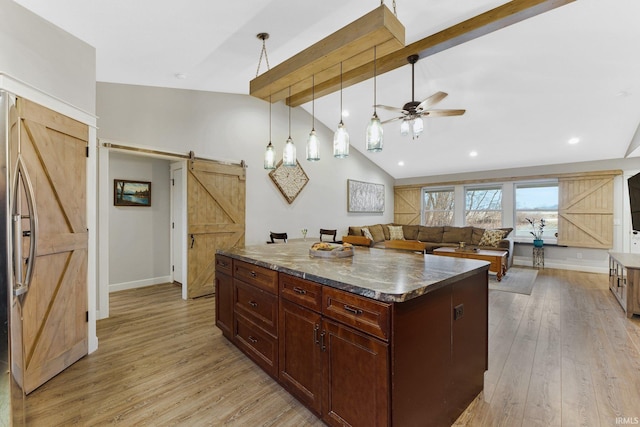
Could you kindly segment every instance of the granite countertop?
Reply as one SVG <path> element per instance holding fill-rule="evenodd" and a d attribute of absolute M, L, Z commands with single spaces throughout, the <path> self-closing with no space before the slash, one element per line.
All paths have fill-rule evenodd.
<path fill-rule="evenodd" d="M 343 258 L 328 258 L 310 257 L 309 250 L 314 241 L 291 240 L 287 243 L 265 244 L 217 251 L 219 254 L 281 272 L 384 302 L 403 302 L 438 289 L 460 279 L 467 277 L 489 268 L 489 263 L 485 261 L 430 255 L 424 255 L 411 252 L 360 247 L 354 247 L 354 256 Z"/>

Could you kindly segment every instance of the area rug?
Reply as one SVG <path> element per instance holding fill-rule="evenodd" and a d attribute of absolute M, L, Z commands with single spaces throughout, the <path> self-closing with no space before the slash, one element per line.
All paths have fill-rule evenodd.
<path fill-rule="evenodd" d="M 537 277 L 538 271 L 535 269 L 513 267 L 508 270 L 506 275 L 502 277 L 502 279 L 499 283 L 495 274 L 489 274 L 489 289 L 501 291 L 518 293 L 528 295 L 530 295 Z"/>

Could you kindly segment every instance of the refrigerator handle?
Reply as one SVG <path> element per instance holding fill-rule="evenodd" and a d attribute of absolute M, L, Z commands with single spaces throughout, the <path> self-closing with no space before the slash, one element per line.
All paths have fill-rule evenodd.
<path fill-rule="evenodd" d="M 38 222 L 33 187 L 28 173 L 21 156 L 19 155 L 17 160 L 14 187 L 12 217 L 13 226 L 14 274 L 15 279 L 14 292 L 15 297 L 26 293 L 33 277 L 36 255 L 36 251 L 38 232 Z M 30 240 L 26 274 L 23 276 L 22 240 L 25 235 L 29 236 Z M 22 202 L 19 190 L 20 181 L 22 181 L 26 191 L 25 190 L 28 211 L 28 215 L 23 215 L 21 206 Z M 30 230 L 27 234 L 22 231 L 22 219 L 29 219 Z"/>

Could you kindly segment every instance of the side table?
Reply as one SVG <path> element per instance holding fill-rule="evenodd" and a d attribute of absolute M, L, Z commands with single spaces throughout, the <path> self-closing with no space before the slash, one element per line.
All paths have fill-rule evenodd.
<path fill-rule="evenodd" d="M 544 268 L 544 247 L 535 247 L 534 245 L 533 250 L 533 267 L 536 268 L 540 268 L 540 267 Z"/>

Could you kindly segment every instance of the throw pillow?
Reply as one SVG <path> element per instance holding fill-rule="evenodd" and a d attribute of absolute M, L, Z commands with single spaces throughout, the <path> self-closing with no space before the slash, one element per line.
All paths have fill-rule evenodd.
<path fill-rule="evenodd" d="M 388 226 L 390 238 L 389 240 L 404 240 L 403 227 L 401 226 Z"/>
<path fill-rule="evenodd" d="M 373 241 L 373 237 L 371 233 L 367 227 L 363 227 L 361 228 L 362 234 L 363 236 Z"/>
<path fill-rule="evenodd" d="M 485 230 L 479 243 L 479 246 L 485 246 L 498 247 L 499 243 L 505 236 L 505 232 L 502 230 Z"/>

